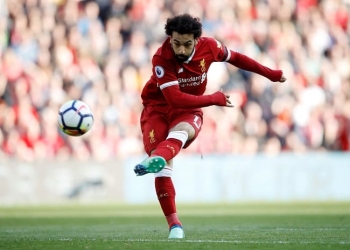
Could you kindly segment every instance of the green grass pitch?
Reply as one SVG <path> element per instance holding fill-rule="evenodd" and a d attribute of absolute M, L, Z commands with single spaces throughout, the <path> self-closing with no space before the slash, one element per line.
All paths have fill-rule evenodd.
<path fill-rule="evenodd" d="M 181 240 L 167 240 L 168 232 L 166 222 L 162 215 L 158 204 L 142 205 L 122 205 L 118 204 L 84 205 L 37 206 L 23 207 L 0 207 L 0 250 L 7 250 L 13 249 L 34 250 L 125 249 L 137 249 L 148 250 L 163 249 L 167 250 L 184 249 L 213 249 L 217 250 L 240 249 L 350 249 L 350 202 L 338 202 L 336 203 L 274 203 L 202 204 L 178 204 L 178 212 L 184 225 L 186 238 Z"/>

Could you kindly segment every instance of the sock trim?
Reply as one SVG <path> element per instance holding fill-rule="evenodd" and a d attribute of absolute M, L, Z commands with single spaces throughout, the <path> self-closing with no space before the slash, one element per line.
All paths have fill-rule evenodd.
<path fill-rule="evenodd" d="M 156 178 L 157 177 L 172 177 L 172 167 L 166 165 L 160 172 L 154 174 Z"/>
<path fill-rule="evenodd" d="M 184 147 L 184 146 L 187 141 L 188 137 L 188 133 L 184 131 L 173 131 L 169 133 L 167 138 L 165 139 L 169 139 L 170 138 L 180 140 L 182 143 L 182 147 Z"/>

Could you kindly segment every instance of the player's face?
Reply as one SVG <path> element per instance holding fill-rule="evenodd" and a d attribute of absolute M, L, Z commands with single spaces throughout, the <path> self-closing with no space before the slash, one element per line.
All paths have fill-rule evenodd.
<path fill-rule="evenodd" d="M 175 54 L 176 59 L 182 62 L 187 61 L 188 59 L 191 55 L 197 42 L 196 38 L 195 40 L 193 34 L 180 34 L 174 31 L 170 39 L 171 45 Z"/>

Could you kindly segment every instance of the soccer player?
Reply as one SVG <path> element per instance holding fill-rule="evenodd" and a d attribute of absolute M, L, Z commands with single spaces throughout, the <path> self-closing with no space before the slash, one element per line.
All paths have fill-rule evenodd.
<path fill-rule="evenodd" d="M 172 181 L 173 159 L 182 148 L 187 148 L 196 138 L 201 130 L 203 115 L 201 108 L 213 105 L 233 107 L 228 95 L 220 91 L 208 95 L 204 95 L 207 83 L 207 75 L 210 65 L 214 62 L 226 62 L 241 69 L 259 74 L 274 82 L 282 82 L 287 81 L 281 70 L 273 70 L 260 64 L 251 58 L 227 48 L 217 40 L 207 37 L 202 37 L 202 25 L 199 18 L 195 18 L 188 14 L 183 14 L 167 19 L 165 26 L 165 32 L 168 37 L 154 55 L 152 61 L 152 67 L 153 73 L 150 79 L 143 88 L 141 96 L 144 107 L 140 120 L 142 134 L 145 151 L 150 156 L 134 167 L 134 171 L 138 177 L 150 173 L 155 173 L 155 188 L 161 208 L 167 220 L 170 232 L 168 238 L 184 238 L 184 232 L 176 211 L 175 194 L 175 189 Z"/>

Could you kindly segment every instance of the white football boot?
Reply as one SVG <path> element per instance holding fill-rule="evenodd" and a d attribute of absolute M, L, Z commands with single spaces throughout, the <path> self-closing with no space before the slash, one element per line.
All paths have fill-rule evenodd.
<path fill-rule="evenodd" d="M 182 226 L 178 225 L 175 225 L 171 227 L 169 235 L 169 237 L 167 238 L 172 239 L 180 239 L 185 238 L 185 236 Z"/>

